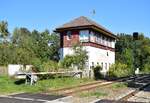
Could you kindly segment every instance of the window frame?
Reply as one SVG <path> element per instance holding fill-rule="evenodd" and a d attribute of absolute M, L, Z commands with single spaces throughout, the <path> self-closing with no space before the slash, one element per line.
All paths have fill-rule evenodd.
<path fill-rule="evenodd" d="M 67 40 L 70 40 L 72 37 L 72 31 L 67 31 L 66 35 L 67 33 Z"/>

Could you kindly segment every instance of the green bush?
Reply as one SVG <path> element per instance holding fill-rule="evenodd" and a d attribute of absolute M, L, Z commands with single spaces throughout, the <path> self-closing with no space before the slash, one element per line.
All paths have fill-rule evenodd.
<path fill-rule="evenodd" d="M 148 64 L 145 64 L 143 69 L 142 72 L 145 73 L 149 74 L 150 72 L 150 64 L 146 63 Z"/>
<path fill-rule="evenodd" d="M 32 65 L 34 66 L 34 70 L 40 72 L 42 71 L 42 63 L 40 59 L 38 58 L 33 58 L 32 61 Z"/>
<path fill-rule="evenodd" d="M 93 71 L 94 69 L 94 78 L 97 79 L 95 80 L 100 79 L 101 75 L 100 70 L 101 72 L 102 68 L 101 66 L 98 66 L 94 67 Z"/>
<path fill-rule="evenodd" d="M 74 57 L 71 55 L 66 55 L 64 59 L 61 61 L 60 62 L 61 66 L 64 68 L 68 68 L 72 66 L 74 62 Z"/>
<path fill-rule="evenodd" d="M 42 66 L 43 69 L 42 70 L 46 72 L 53 71 L 57 71 L 58 69 L 58 63 L 54 61 L 49 60 L 49 61 L 43 63 Z"/>
<path fill-rule="evenodd" d="M 131 74 L 131 69 L 126 66 L 128 65 L 120 63 L 115 63 L 117 64 L 113 64 L 109 69 L 109 72 L 108 73 L 110 77 L 123 77 L 127 76 Z"/>
<path fill-rule="evenodd" d="M 35 71 L 42 72 L 56 71 L 58 70 L 58 63 L 54 61 L 50 60 L 42 62 L 41 60 L 37 58 L 33 58 L 32 63 L 32 64 L 34 67 Z"/>

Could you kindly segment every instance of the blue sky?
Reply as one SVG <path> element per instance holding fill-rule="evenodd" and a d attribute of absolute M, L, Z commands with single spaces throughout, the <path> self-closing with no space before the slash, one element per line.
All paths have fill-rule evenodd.
<path fill-rule="evenodd" d="M 143 32 L 145 35 L 150 37 L 150 0 L 0 0 L 0 21 L 4 20 L 8 21 L 9 27 L 9 31 L 12 32 L 15 27 L 25 27 L 29 29 L 30 30 L 36 29 L 40 31 L 42 31 L 46 29 L 46 28 L 50 30 L 51 31 L 55 29 L 55 27 L 57 27 L 77 17 L 82 16 L 86 16 L 92 19 L 108 29 L 114 33 L 131 33 L 135 31 L 139 32 Z M 95 15 L 91 15 L 93 10 L 97 11 L 96 12 Z"/>

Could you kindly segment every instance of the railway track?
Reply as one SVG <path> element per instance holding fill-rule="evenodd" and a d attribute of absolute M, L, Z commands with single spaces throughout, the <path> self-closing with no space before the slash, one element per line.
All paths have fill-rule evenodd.
<path fill-rule="evenodd" d="M 76 86 L 68 87 L 69 88 L 64 88 L 53 90 L 47 91 L 50 93 L 55 93 L 63 95 L 70 95 L 83 91 L 85 91 L 97 88 L 98 87 L 102 87 L 113 84 L 114 83 L 119 82 L 132 81 L 136 81 L 143 80 L 143 79 L 148 77 L 146 76 L 142 76 L 140 77 L 135 76 L 131 77 L 123 78 L 113 81 L 104 81 L 106 80 L 102 81 L 98 81 L 89 83 Z"/>
<path fill-rule="evenodd" d="M 66 90 L 75 88 L 80 87 L 86 86 L 94 84 L 96 84 L 104 82 L 105 81 L 94 81 L 96 82 L 92 82 L 88 83 L 75 86 L 74 86 L 63 88 L 52 90 L 48 91 L 51 92 L 57 92 Z"/>
<path fill-rule="evenodd" d="M 122 97 L 117 101 L 121 101 L 119 102 L 124 101 L 128 101 L 128 99 L 134 96 L 142 90 L 143 90 L 147 87 L 150 86 L 150 76 L 144 78 L 139 81 L 138 82 L 141 83 L 146 83 L 144 85 L 140 86 L 140 87 L 135 89 L 135 90 L 128 94 Z M 136 82 L 138 81 L 134 82 L 136 83 Z"/>

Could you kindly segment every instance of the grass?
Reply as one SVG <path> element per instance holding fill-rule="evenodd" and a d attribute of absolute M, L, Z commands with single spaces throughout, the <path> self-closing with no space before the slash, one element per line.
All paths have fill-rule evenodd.
<path fill-rule="evenodd" d="M 79 94 L 80 97 L 89 97 L 93 96 L 97 98 L 107 96 L 108 94 L 103 92 L 97 91 L 90 91 L 88 92 L 84 92 Z"/>
<path fill-rule="evenodd" d="M 24 80 L 18 80 L 11 78 L 7 76 L 0 76 L 0 94 L 18 93 L 19 92 L 31 92 L 33 93 L 46 91 L 50 89 L 55 89 L 59 88 L 68 87 L 81 84 L 82 83 L 90 82 L 94 80 L 90 79 L 84 78 L 83 79 L 73 78 L 69 77 L 71 78 L 64 77 L 64 78 L 46 79 L 48 80 L 40 80 L 36 83 L 37 84 L 32 86 L 28 85 L 25 85 Z"/>
<path fill-rule="evenodd" d="M 115 83 L 110 86 L 114 89 L 125 88 L 128 86 L 127 83 L 121 82 L 119 83 Z"/>

